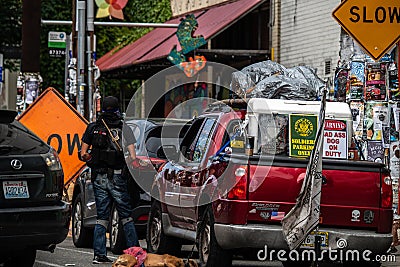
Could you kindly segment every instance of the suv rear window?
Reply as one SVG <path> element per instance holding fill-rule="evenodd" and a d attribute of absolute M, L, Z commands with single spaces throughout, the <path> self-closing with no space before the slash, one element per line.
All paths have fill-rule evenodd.
<path fill-rule="evenodd" d="M 150 130 L 146 138 L 145 145 L 146 143 L 146 151 L 149 157 L 158 157 L 157 153 L 158 149 L 162 146 L 171 145 L 176 146 L 174 147 L 179 148 L 182 139 L 189 127 L 189 125 L 166 125 L 162 126 L 160 125 Z"/>
<path fill-rule="evenodd" d="M 19 122 L 15 121 L 9 124 L 7 123 L 0 123 L 0 156 L 11 155 L 17 155 L 40 154 L 44 154 L 49 151 L 49 147 L 35 135 Z"/>

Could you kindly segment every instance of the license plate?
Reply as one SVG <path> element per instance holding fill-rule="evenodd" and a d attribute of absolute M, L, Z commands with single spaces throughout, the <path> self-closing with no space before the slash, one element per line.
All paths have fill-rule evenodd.
<path fill-rule="evenodd" d="M 315 236 L 320 236 L 321 238 L 321 248 L 328 248 L 329 241 L 328 236 L 329 238 L 329 233 L 327 232 L 319 232 L 321 231 L 315 232 L 313 231 L 308 235 L 301 245 L 300 248 L 314 248 L 315 244 Z"/>
<path fill-rule="evenodd" d="M 5 198 L 6 199 L 20 199 L 29 198 L 29 194 L 27 181 L 3 181 L 3 190 Z"/>

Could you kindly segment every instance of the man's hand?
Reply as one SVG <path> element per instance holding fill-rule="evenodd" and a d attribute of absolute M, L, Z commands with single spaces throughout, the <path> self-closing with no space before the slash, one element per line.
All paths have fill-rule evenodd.
<path fill-rule="evenodd" d="M 134 168 L 139 168 L 141 166 L 139 161 L 136 157 L 135 159 L 132 159 L 131 162 L 131 166 Z"/>
<path fill-rule="evenodd" d="M 91 155 L 90 154 L 86 152 L 87 153 L 83 153 L 81 156 L 82 160 L 85 162 L 86 162 L 90 161 L 91 157 Z"/>

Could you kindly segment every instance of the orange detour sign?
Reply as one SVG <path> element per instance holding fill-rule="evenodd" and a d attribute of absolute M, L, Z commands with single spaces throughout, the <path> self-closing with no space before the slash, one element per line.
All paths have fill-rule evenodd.
<path fill-rule="evenodd" d="M 333 16 L 341 26 L 345 29 L 347 33 L 355 39 L 374 60 L 378 60 L 400 39 L 400 6 L 398 0 L 344 0 L 332 13 Z"/>
<path fill-rule="evenodd" d="M 47 88 L 36 100 L 18 119 L 21 123 L 54 148 L 58 152 L 62 165 L 64 173 L 64 183 L 66 184 L 77 176 L 78 172 L 85 164 L 78 159 L 78 152 L 81 147 L 81 140 L 82 135 L 85 130 L 88 123 L 76 110 L 76 109 L 65 100 L 64 97 L 53 88 Z"/>

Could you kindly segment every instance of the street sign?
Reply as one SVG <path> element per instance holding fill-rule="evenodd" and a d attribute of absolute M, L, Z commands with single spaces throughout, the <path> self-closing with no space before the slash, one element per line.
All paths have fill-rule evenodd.
<path fill-rule="evenodd" d="M 56 57 L 60 58 L 61 57 L 65 57 L 66 53 L 65 49 L 51 48 L 49 48 L 49 56 L 52 57 Z"/>
<path fill-rule="evenodd" d="M 87 126 L 87 122 L 64 98 L 64 97 L 53 88 L 49 88 L 40 95 L 18 119 L 21 123 L 54 148 L 58 152 L 64 172 L 64 182 L 67 183 L 76 177 L 79 171 L 85 164 L 78 159 L 78 152 L 81 147 L 81 137 Z"/>
<path fill-rule="evenodd" d="M 58 32 L 50 31 L 48 34 L 48 40 L 49 56 L 52 57 L 63 57 L 65 56 L 66 44 L 66 33 L 64 32 Z"/>
<path fill-rule="evenodd" d="M 400 7 L 398 1 L 392 0 L 345 0 L 333 11 L 332 15 L 348 34 L 354 38 L 374 60 L 379 60 L 400 38 Z"/>
<path fill-rule="evenodd" d="M 51 48 L 61 48 L 65 49 L 66 47 L 66 33 L 64 32 L 56 32 L 50 31 L 48 35 L 48 47 Z"/>

